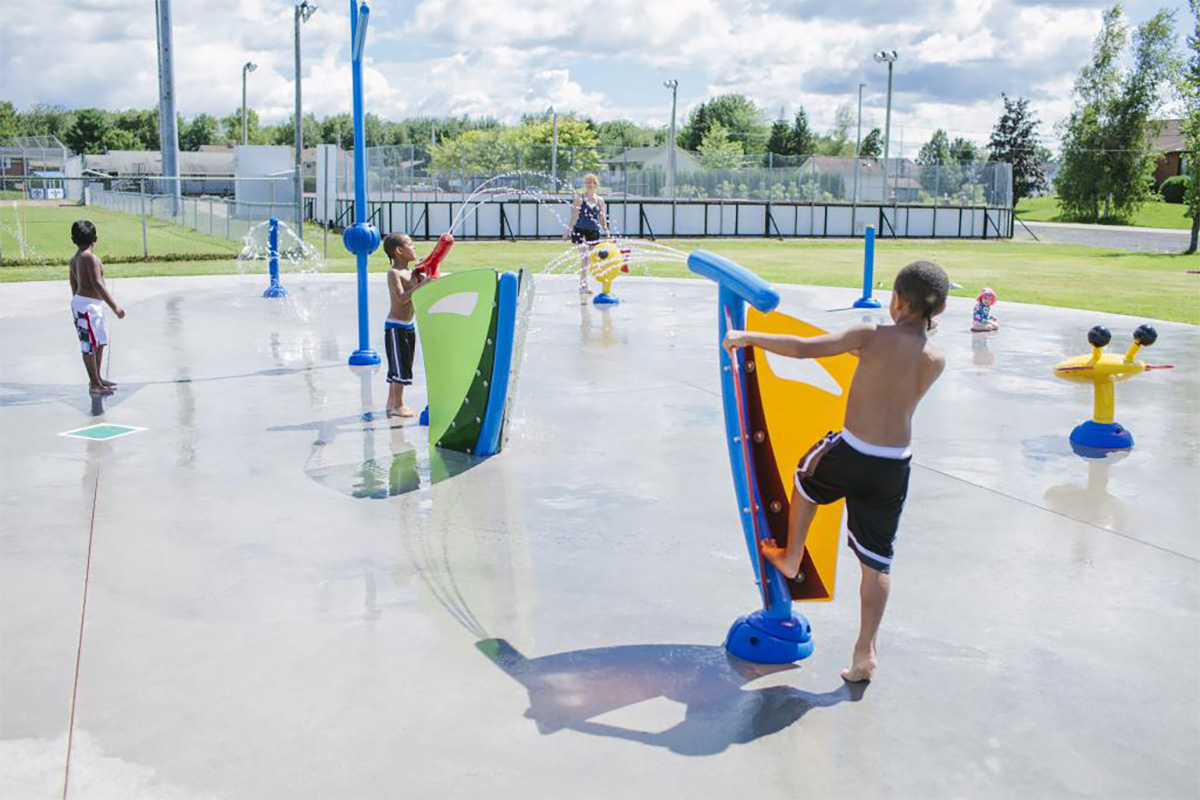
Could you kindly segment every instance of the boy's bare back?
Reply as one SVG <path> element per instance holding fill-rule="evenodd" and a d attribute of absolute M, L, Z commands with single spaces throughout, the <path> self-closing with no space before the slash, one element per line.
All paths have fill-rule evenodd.
<path fill-rule="evenodd" d="M 103 281 L 103 266 L 98 257 L 89 251 L 80 251 L 70 260 L 70 274 L 75 294 L 82 296 L 101 300 L 105 299 L 99 288 Z"/>
<path fill-rule="evenodd" d="M 845 427 L 863 440 L 882 446 L 906 447 L 911 441 L 912 417 L 919 402 L 944 369 L 945 361 L 930 345 L 924 331 L 912 325 L 873 326 L 863 326 L 859 335 L 859 363 L 848 395 Z"/>

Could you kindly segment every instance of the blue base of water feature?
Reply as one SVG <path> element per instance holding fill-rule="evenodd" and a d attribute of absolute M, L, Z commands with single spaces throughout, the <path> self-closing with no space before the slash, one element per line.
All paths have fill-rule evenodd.
<path fill-rule="evenodd" d="M 593 304 L 598 305 L 612 305 L 619 304 L 620 300 L 615 296 L 605 292 L 601 292 L 594 297 Z"/>
<path fill-rule="evenodd" d="M 354 366 L 372 366 L 380 364 L 380 358 L 377 352 L 372 349 L 360 349 L 353 352 L 349 359 L 349 365 Z"/>
<path fill-rule="evenodd" d="M 880 302 L 871 297 L 864 297 L 857 300 L 852 304 L 854 308 L 867 308 L 876 309 L 881 307 Z"/>
<path fill-rule="evenodd" d="M 288 295 L 288 291 L 280 285 L 275 284 L 270 286 L 264 291 L 262 296 L 265 298 L 276 298 L 285 297 Z"/>
<path fill-rule="evenodd" d="M 1082 423 L 1073 430 L 1070 436 L 1070 442 L 1077 447 L 1093 448 L 1106 450 L 1130 449 L 1134 443 L 1131 433 L 1118 423 L 1098 423 L 1090 420 Z"/>
<path fill-rule="evenodd" d="M 803 615 L 793 612 L 789 618 L 781 619 L 767 616 L 760 610 L 737 619 L 727 634 L 725 646 L 729 653 L 749 662 L 768 664 L 781 664 L 790 663 L 807 658 L 814 650 L 809 622 Z"/>
<path fill-rule="evenodd" d="M 420 426 L 429 427 L 429 408 L 427 404 L 426 406 L 419 416 L 419 422 L 418 420 Z"/>

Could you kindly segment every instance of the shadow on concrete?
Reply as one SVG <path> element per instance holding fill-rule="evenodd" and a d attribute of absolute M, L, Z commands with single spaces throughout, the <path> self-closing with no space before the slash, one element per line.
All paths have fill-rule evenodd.
<path fill-rule="evenodd" d="M 690 645 L 634 645 L 567 652 L 528 659 L 503 638 L 478 641 L 475 647 L 528 690 L 531 705 L 524 715 L 534 721 L 543 735 L 564 729 L 637 742 L 689 756 L 716 755 L 736 744 L 744 744 L 784 730 L 813 709 L 861 700 L 867 685 L 843 683 L 831 692 L 813 693 L 781 685 L 748 690 L 741 687 L 759 678 L 797 668 L 793 665 L 758 665 L 729 656 L 723 647 Z M 593 720 L 656 698 L 663 698 L 684 705 L 684 720 L 656 733 Z"/>

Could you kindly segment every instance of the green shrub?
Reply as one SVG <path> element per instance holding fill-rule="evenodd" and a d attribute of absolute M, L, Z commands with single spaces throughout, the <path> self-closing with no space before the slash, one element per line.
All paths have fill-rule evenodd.
<path fill-rule="evenodd" d="M 1179 204 L 1183 203 L 1187 185 L 1187 178 L 1184 176 L 1173 176 L 1164 181 L 1159 189 L 1162 197 L 1165 202 Z"/>

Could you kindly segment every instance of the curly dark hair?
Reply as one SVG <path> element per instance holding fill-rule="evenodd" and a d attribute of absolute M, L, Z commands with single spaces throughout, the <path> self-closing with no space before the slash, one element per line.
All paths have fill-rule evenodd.
<path fill-rule="evenodd" d="M 395 251 L 404 244 L 404 240 L 407 234 L 393 232 L 388 234 L 384 239 L 382 244 L 386 255 L 390 259 L 394 259 Z"/>
<path fill-rule="evenodd" d="M 940 313 L 944 308 L 949 290 L 949 279 L 944 270 L 934 262 L 926 261 L 916 261 L 905 266 L 898 274 L 894 282 L 893 291 L 903 299 L 909 307 L 921 315 L 926 322 L 927 329 L 934 328 L 933 317 Z"/>
<path fill-rule="evenodd" d="M 87 220 L 79 220 L 73 223 L 71 230 L 71 237 L 74 244 L 81 249 L 85 248 L 94 243 L 98 238 L 96 229 L 93 223 Z"/>

